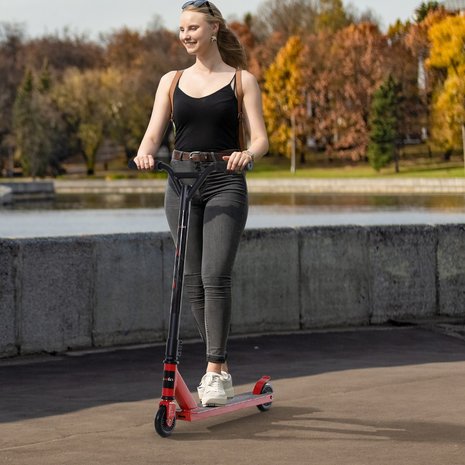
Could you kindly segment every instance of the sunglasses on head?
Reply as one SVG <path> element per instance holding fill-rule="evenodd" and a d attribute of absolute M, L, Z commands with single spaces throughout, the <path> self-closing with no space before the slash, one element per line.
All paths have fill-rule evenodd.
<path fill-rule="evenodd" d="M 203 0 L 190 0 L 192 1 L 188 1 L 182 5 L 182 10 L 189 6 L 200 7 L 204 5 L 206 5 L 208 8 L 209 12 L 213 17 L 214 15 L 214 13 L 210 5 L 209 1 Z"/>

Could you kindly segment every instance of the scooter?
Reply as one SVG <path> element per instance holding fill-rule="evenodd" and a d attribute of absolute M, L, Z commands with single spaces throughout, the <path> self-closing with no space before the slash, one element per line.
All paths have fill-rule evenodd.
<path fill-rule="evenodd" d="M 180 205 L 170 308 L 170 320 L 165 353 L 161 399 L 154 421 L 155 430 L 162 437 L 169 437 L 176 426 L 176 420 L 189 421 L 196 421 L 254 406 L 263 412 L 269 410 L 272 404 L 273 392 L 269 376 L 262 376 L 255 384 L 252 391 L 237 395 L 223 406 L 213 407 L 204 407 L 196 401 L 182 377 L 178 366 L 181 353 L 181 342 L 179 338 L 182 291 L 183 287 L 184 263 L 186 252 L 191 199 L 212 171 L 224 171 L 226 167 L 225 162 L 212 162 L 201 170 L 187 173 L 175 172 L 170 165 L 160 161 L 155 161 L 154 171 L 166 171 L 180 200 Z M 135 162 L 130 160 L 128 167 L 132 169 L 137 169 Z M 181 181 L 188 178 L 195 180 L 192 184 Z"/>

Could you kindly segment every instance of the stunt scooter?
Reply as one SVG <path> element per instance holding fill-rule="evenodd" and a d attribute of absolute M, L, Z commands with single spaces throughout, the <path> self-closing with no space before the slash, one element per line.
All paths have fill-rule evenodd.
<path fill-rule="evenodd" d="M 248 407 L 255 406 L 261 411 L 268 411 L 272 405 L 273 395 L 273 390 L 269 382 L 271 378 L 263 375 L 256 383 L 252 391 L 237 395 L 223 406 L 213 407 L 204 407 L 196 402 L 180 373 L 178 365 L 181 352 L 181 342 L 179 338 L 182 293 L 189 218 L 191 201 L 195 193 L 213 171 L 225 171 L 226 167 L 225 162 L 213 162 L 200 171 L 185 173 L 174 171 L 169 164 L 157 160 L 153 171 L 166 171 L 180 200 L 180 205 L 170 308 L 170 320 L 165 353 L 161 400 L 154 421 L 155 430 L 162 437 L 169 437 L 176 426 L 176 420 L 195 421 L 239 410 Z M 128 167 L 132 169 L 137 169 L 135 162 L 130 160 Z M 193 179 L 192 185 L 181 181 L 188 178 Z"/>

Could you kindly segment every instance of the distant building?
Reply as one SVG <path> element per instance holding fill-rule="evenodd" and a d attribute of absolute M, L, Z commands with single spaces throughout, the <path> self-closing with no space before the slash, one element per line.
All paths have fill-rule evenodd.
<path fill-rule="evenodd" d="M 446 10 L 454 12 L 465 12 L 465 0 L 445 0 L 444 3 Z"/>

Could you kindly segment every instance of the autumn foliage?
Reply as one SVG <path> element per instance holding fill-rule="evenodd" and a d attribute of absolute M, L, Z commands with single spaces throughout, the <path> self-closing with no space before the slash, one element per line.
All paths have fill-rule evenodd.
<path fill-rule="evenodd" d="M 266 0 L 257 11 L 229 24 L 246 48 L 250 71 L 256 75 L 263 92 L 264 113 L 270 138 L 272 155 L 290 156 L 292 140 L 302 161 L 309 160 L 317 153 L 324 153 L 328 159 L 367 160 L 368 148 L 375 154 L 372 123 L 382 117 L 382 111 L 374 118 L 374 97 L 381 95 L 388 79 L 396 81 L 396 144 L 430 135 L 432 142 L 446 149 L 459 147 L 461 143 L 461 127 L 465 128 L 465 55 L 463 49 L 465 38 L 465 18 L 445 11 L 438 2 L 422 2 L 417 10 L 415 22 L 396 22 L 383 33 L 371 11 L 360 12 L 345 8 L 342 0 Z M 144 132 L 160 77 L 169 70 L 185 68 L 193 63 L 180 45 L 177 34 L 157 25 L 142 32 L 125 28 L 102 36 L 98 43 L 87 38 L 66 34 L 28 39 L 20 26 L 0 24 L 0 168 L 14 157 L 22 165 L 24 172 L 35 175 L 56 174 L 60 171 L 60 163 L 69 156 L 80 154 L 89 174 L 93 173 L 100 147 L 109 140 L 129 157 L 135 152 Z"/>

